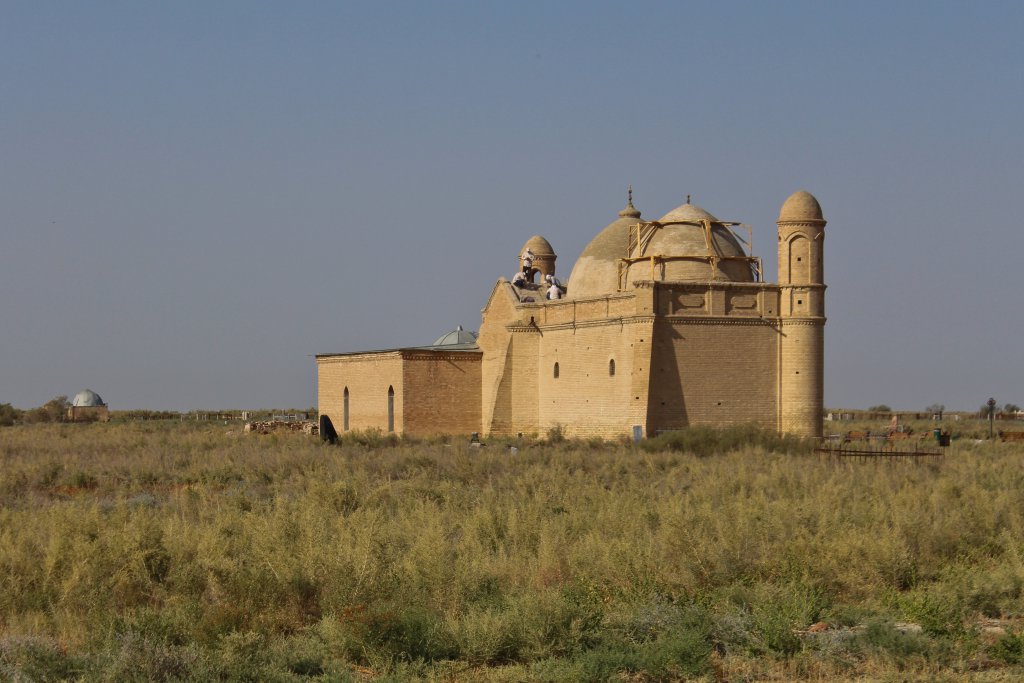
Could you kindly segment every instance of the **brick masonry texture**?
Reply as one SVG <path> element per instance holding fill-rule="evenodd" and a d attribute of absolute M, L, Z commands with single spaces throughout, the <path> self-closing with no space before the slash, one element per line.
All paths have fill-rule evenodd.
<path fill-rule="evenodd" d="M 345 431 L 344 391 L 348 388 L 348 423 L 350 429 L 377 429 L 388 432 L 388 389 L 393 389 L 392 409 L 394 431 L 414 435 L 428 435 L 442 433 L 467 433 L 479 430 L 481 402 L 480 397 L 480 354 L 472 352 L 451 353 L 431 351 L 401 350 L 318 358 L 318 400 L 321 413 L 329 416 L 337 432 Z"/>

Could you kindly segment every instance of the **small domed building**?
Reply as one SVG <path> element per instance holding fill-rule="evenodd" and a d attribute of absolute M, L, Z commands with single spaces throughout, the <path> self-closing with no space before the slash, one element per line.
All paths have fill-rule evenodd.
<path fill-rule="evenodd" d="M 535 276 L 539 274 L 539 279 L 542 283 L 547 275 L 554 275 L 556 255 L 550 243 L 543 236 L 535 235 L 528 240 L 521 251 L 521 255 L 530 250 L 534 255 L 532 267 L 527 275 L 528 281 L 535 282 Z"/>
<path fill-rule="evenodd" d="M 96 421 L 105 422 L 109 421 L 109 409 L 107 405 L 98 394 L 86 388 L 74 396 L 68 411 L 68 420 L 72 422 L 83 422 Z"/>
<path fill-rule="evenodd" d="M 687 201 L 655 221 L 643 221 L 630 196 L 626 208 L 591 240 L 572 268 L 564 299 L 546 301 L 535 286 L 518 287 L 503 278 L 497 281 L 483 310 L 479 337 L 457 329 L 429 347 L 317 356 L 319 410 L 343 430 L 373 427 L 414 434 L 479 432 L 488 435 L 542 434 L 557 426 L 570 436 L 647 436 L 692 425 L 722 426 L 752 422 L 785 433 L 819 437 L 822 433 L 824 296 L 823 265 L 824 216 L 813 195 L 799 190 L 782 203 L 777 224 L 779 282 L 764 283 L 761 259 L 751 254 L 742 224 L 723 220 Z M 533 269 L 542 276 L 555 273 L 556 254 L 549 241 L 537 234 L 524 245 L 534 252 Z"/>

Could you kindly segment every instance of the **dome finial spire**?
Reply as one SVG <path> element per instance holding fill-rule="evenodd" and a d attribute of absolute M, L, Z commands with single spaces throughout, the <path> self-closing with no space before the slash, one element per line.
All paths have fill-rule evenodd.
<path fill-rule="evenodd" d="M 634 207 L 632 199 L 633 197 L 632 186 L 630 183 L 627 188 L 627 205 L 623 210 L 619 212 L 619 217 L 640 218 L 640 212 Z"/>
<path fill-rule="evenodd" d="M 686 204 L 691 204 L 691 195 L 687 193 L 687 197 Z"/>

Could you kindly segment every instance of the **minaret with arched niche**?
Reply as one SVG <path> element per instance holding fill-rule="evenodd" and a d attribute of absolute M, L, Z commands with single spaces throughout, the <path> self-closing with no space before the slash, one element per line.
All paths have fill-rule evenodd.
<path fill-rule="evenodd" d="M 790 196 L 782 206 L 778 221 L 779 292 L 780 298 L 779 391 L 779 431 L 821 437 L 823 426 L 823 369 L 825 312 L 824 307 L 823 250 L 825 221 L 820 205 L 813 195 L 805 191 L 798 191 Z"/>

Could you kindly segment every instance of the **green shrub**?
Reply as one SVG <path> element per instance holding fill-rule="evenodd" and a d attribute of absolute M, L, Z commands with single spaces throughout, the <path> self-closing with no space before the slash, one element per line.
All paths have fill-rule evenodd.
<path fill-rule="evenodd" d="M 764 647 L 769 651 L 785 657 L 789 657 L 797 653 L 801 648 L 802 644 L 800 638 L 794 633 L 798 625 L 792 617 L 784 611 L 777 609 L 773 606 L 769 606 L 757 612 L 754 623 Z"/>
<path fill-rule="evenodd" d="M 364 430 L 353 430 L 339 434 L 338 444 L 344 446 L 358 446 L 367 449 L 375 449 L 398 446 L 402 442 L 402 438 L 394 432 L 384 432 L 379 429 L 368 429 Z"/>
<path fill-rule="evenodd" d="M 112 620 L 112 632 L 125 642 L 134 642 L 132 638 L 142 639 L 150 642 L 171 645 L 184 645 L 190 642 L 192 627 L 190 620 L 195 615 L 187 610 L 166 608 L 158 609 L 146 606 L 127 611 L 123 614 L 115 616 Z"/>
<path fill-rule="evenodd" d="M 655 592 L 648 597 L 606 616 L 591 645 L 579 651 L 574 660 L 579 661 L 580 674 L 576 680 L 621 680 L 622 676 L 635 676 L 640 680 L 677 680 L 702 674 L 707 670 L 712 649 L 712 621 L 705 608 L 693 603 L 678 603 Z"/>
<path fill-rule="evenodd" d="M 705 673 L 709 670 L 712 647 L 708 634 L 702 629 L 679 629 L 668 633 L 657 639 L 640 644 L 621 641 L 606 643 L 582 653 L 576 658 L 580 663 L 580 680 L 595 681 L 632 680 L 631 675 L 645 681 L 669 681 L 688 680 Z"/>
<path fill-rule="evenodd" d="M 528 669 L 530 675 L 522 677 L 523 679 L 540 683 L 563 683 L 567 681 L 598 681 L 616 680 L 614 675 L 616 671 L 614 663 L 605 668 L 600 668 L 591 664 L 589 667 L 585 667 L 587 655 L 581 658 L 568 659 L 556 657 L 540 660 L 532 663 Z M 521 680 L 512 677 L 510 680 Z M 587 668 L 586 675 L 583 671 Z"/>
<path fill-rule="evenodd" d="M 194 646 L 177 646 L 148 640 L 135 633 L 127 633 L 120 638 L 119 646 L 102 665 L 102 672 L 105 680 L 144 683 L 195 680 L 205 677 L 206 664 L 198 648 Z"/>
<path fill-rule="evenodd" d="M 508 609 L 499 607 L 469 607 L 467 612 L 452 621 L 448 626 L 458 658 L 474 665 L 491 665 L 515 662 L 520 660 L 526 647 L 525 638 L 521 622 L 516 613 Z"/>
<path fill-rule="evenodd" d="M 935 636 L 957 635 L 964 631 L 964 617 L 963 606 L 957 598 L 951 595 L 923 589 L 909 592 L 899 597 L 898 604 L 905 618 L 921 626 L 925 633 Z"/>
<path fill-rule="evenodd" d="M 72 680 L 82 673 L 85 665 L 84 660 L 69 654 L 54 641 L 47 638 L 15 636 L 0 639 L 0 678 L 13 681 L 49 681 Z"/>
<path fill-rule="evenodd" d="M 925 656 L 931 651 L 931 644 L 927 637 L 922 634 L 909 631 L 901 631 L 892 622 L 880 620 L 872 620 L 867 624 L 863 633 L 859 635 L 859 642 L 870 648 L 877 648 L 897 657 L 904 659 L 914 656 Z"/>
<path fill-rule="evenodd" d="M 219 659 L 217 663 L 223 677 L 235 681 L 259 681 L 268 679 L 267 670 L 271 660 L 267 639 L 263 634 L 251 631 L 234 631 L 223 636 L 218 643 L 218 651 Z"/>
<path fill-rule="evenodd" d="M 556 445 L 530 439 L 514 458 L 495 441 L 485 450 L 378 435 L 350 448 L 328 448 L 305 435 L 243 436 L 234 425 L 143 421 L 86 429 L 49 423 L 3 430 L 0 446 L 0 602 L 5 639 L 0 639 L 0 680 L 301 680 L 345 680 L 372 675 L 377 680 L 684 680 L 713 674 L 723 680 L 936 678 L 952 665 L 964 671 L 1003 666 L 1008 680 L 1020 671 L 1020 634 L 984 647 L 975 627 L 982 615 L 1022 613 L 1023 476 L 1020 445 L 957 443 L 939 466 L 839 463 L 814 458 L 765 456 L 764 442 L 754 431 L 720 430 L 702 446 L 674 451 L 572 440 Z M 896 618 L 921 624 L 922 633 L 894 626 Z M 829 629 L 806 631 L 816 621 L 828 621 Z"/>
<path fill-rule="evenodd" d="M 21 411 L 17 410 L 7 403 L 0 404 L 0 426 L 10 426 L 12 425 L 21 418 Z"/>
<path fill-rule="evenodd" d="M 768 452 L 787 454 L 801 454 L 810 452 L 813 445 L 809 440 L 790 435 L 781 435 L 773 430 L 765 429 L 753 424 L 748 424 L 718 429 L 705 426 L 696 426 L 664 433 L 641 442 L 642 449 L 649 452 L 671 451 L 691 453 L 703 457 L 722 454 L 750 447 L 760 448 Z"/>
<path fill-rule="evenodd" d="M 1000 637 L 998 641 L 991 646 L 990 653 L 992 657 L 1007 664 L 1024 664 L 1024 633 L 1007 633 Z"/>
<path fill-rule="evenodd" d="M 440 616 L 420 607 L 404 604 L 379 604 L 350 614 L 345 618 L 344 627 L 347 637 L 347 654 L 351 660 L 367 664 L 380 663 L 391 665 L 397 662 L 430 661 L 451 658 L 457 654 L 449 632 Z"/>
<path fill-rule="evenodd" d="M 564 428 L 561 424 L 556 424 L 547 431 L 547 441 L 549 444 L 556 445 L 565 442 L 566 438 Z"/>
<path fill-rule="evenodd" d="M 529 660 L 541 659 L 553 656 L 571 656 L 589 648 L 598 642 L 602 616 L 602 606 L 598 597 L 576 584 L 569 584 L 560 591 L 534 591 L 516 598 L 514 609 L 523 634 L 523 656 Z"/>
<path fill-rule="evenodd" d="M 74 471 L 67 480 L 68 486 L 81 489 L 90 489 L 95 488 L 98 484 L 98 480 L 93 474 L 82 471 Z"/>
<path fill-rule="evenodd" d="M 26 424 L 41 423 L 61 422 L 65 420 L 70 403 L 66 396 L 58 396 L 39 407 L 26 411 L 22 415 L 22 419 Z"/>

